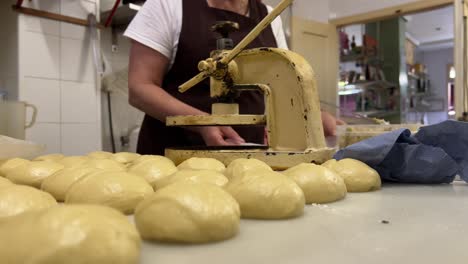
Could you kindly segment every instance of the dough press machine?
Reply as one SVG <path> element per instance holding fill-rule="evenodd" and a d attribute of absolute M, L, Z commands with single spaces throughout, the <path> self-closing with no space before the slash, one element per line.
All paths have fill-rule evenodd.
<path fill-rule="evenodd" d="M 169 148 L 165 149 L 165 155 L 177 164 L 191 157 L 207 157 L 217 159 L 227 165 L 233 160 L 239 158 L 254 158 L 264 161 L 273 168 L 279 170 L 291 167 L 303 162 L 321 164 L 332 157 L 335 150 L 326 146 L 321 117 L 320 103 L 314 71 L 305 59 L 300 55 L 288 50 L 276 48 L 268 48 L 244 49 L 252 41 L 284 10 L 291 4 L 293 0 L 282 0 L 236 47 L 232 48 L 232 40 L 227 37 L 229 32 L 235 30 L 238 25 L 232 22 L 221 22 L 211 28 L 222 36 L 217 42 L 217 50 L 211 52 L 210 57 L 199 62 L 198 67 L 200 73 L 179 87 L 179 91 L 183 93 L 205 79 L 210 77 L 210 97 L 214 98 L 217 103 L 212 104 L 211 115 L 199 116 L 171 116 L 166 119 L 166 126 L 265 126 L 268 136 L 267 145 L 255 146 L 192 147 L 176 148 Z M 255 90 L 263 92 L 265 103 L 265 115 L 247 115 L 239 114 L 239 105 L 235 103 L 243 91 Z"/>

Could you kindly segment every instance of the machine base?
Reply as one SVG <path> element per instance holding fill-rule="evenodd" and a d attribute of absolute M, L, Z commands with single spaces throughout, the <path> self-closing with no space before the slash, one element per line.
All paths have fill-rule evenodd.
<path fill-rule="evenodd" d="M 222 162 L 227 166 L 232 161 L 239 158 L 254 158 L 262 161 L 266 163 L 275 170 L 284 170 L 299 164 L 302 163 L 310 163 L 321 164 L 332 158 L 333 154 L 335 153 L 335 149 L 331 148 L 314 149 L 303 152 L 291 151 L 274 151 L 263 149 L 253 149 L 249 148 L 243 149 L 235 148 L 237 149 L 172 149 L 170 148 L 165 150 L 165 156 L 172 160 L 177 165 L 186 160 L 192 157 L 209 158 L 214 158 Z"/>

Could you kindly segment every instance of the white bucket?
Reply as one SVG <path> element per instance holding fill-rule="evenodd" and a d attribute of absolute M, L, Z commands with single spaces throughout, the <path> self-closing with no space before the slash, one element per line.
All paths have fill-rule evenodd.
<path fill-rule="evenodd" d="M 37 112 L 37 108 L 33 105 L 29 104 L 25 102 L 15 101 L 0 101 L 0 135 L 2 135 L 10 137 L 25 140 L 25 135 L 26 129 L 33 126 L 36 120 Z M 26 116 L 27 108 L 31 108 L 32 110 L 31 120 L 28 123 L 26 120 Z"/>

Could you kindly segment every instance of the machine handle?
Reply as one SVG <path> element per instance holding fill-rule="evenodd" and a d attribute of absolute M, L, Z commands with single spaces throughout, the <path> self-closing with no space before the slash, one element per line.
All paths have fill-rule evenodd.
<path fill-rule="evenodd" d="M 183 93 L 185 92 L 202 81 L 208 77 L 209 77 L 209 73 L 206 71 L 202 71 L 194 77 L 190 79 L 190 80 L 179 86 L 179 92 Z"/>
<path fill-rule="evenodd" d="M 219 64 L 226 65 L 230 62 L 246 47 L 267 27 L 271 24 L 271 22 L 279 16 L 294 0 L 282 0 L 253 30 L 233 49 L 226 55 L 220 59 Z M 183 84 L 179 86 L 179 92 L 183 93 L 199 83 L 209 76 L 215 69 L 206 69 L 188 81 Z"/>
<path fill-rule="evenodd" d="M 26 123 L 25 128 L 29 128 L 33 126 L 35 124 L 37 116 L 37 113 L 38 111 L 36 106 L 28 103 L 25 103 L 25 106 L 26 108 L 29 107 L 31 108 L 33 112 L 32 113 L 31 121 L 27 124 Z"/>
<path fill-rule="evenodd" d="M 223 64 L 227 64 L 231 61 L 243 50 L 267 27 L 272 23 L 272 21 L 278 17 L 294 0 L 282 0 L 267 16 L 263 18 L 263 19 L 247 36 L 242 39 L 243 40 L 223 58 L 219 62 Z"/>

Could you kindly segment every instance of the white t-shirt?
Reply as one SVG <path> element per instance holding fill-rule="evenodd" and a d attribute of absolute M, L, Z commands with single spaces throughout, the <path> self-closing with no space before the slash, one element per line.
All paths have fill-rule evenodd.
<path fill-rule="evenodd" d="M 178 45 L 179 38 L 182 26 L 182 0 L 147 0 L 143 6 L 132 21 L 125 32 L 124 35 L 157 51 L 167 57 L 170 61 L 169 69 L 173 65 Z M 273 33 L 279 48 L 288 49 L 284 33 L 281 18 L 277 17 L 271 24 Z M 272 11 L 273 7 L 267 6 L 268 12 Z"/>

